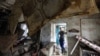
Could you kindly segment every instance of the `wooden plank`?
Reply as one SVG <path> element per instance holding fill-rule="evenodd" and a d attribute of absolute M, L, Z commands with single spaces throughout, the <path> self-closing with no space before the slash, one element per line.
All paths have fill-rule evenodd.
<path fill-rule="evenodd" d="M 20 18 L 22 14 L 22 11 L 20 7 L 16 6 L 14 6 L 14 9 L 13 7 L 12 12 L 8 20 L 9 22 L 9 28 L 12 34 L 14 34 L 18 23 L 18 21 Z"/>

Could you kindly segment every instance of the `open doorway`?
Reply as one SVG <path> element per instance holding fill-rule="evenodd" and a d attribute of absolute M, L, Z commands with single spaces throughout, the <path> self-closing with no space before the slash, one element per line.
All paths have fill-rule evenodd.
<path fill-rule="evenodd" d="M 51 25 L 51 42 L 54 42 L 54 44 L 52 52 L 52 56 L 57 56 L 55 55 L 60 56 L 65 56 L 63 55 L 67 56 L 68 54 L 67 55 L 68 49 L 68 43 L 67 38 L 67 34 L 64 34 L 64 47 L 66 51 L 66 53 L 64 54 L 62 54 L 62 50 L 60 49 L 62 49 L 60 44 L 60 40 L 59 42 L 60 38 L 59 33 L 62 27 L 62 30 L 65 32 L 67 32 L 67 23 L 54 23 L 52 24 Z"/>

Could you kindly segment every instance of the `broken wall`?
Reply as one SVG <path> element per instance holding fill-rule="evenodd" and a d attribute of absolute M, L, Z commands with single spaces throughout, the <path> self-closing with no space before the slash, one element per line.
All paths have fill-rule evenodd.
<path fill-rule="evenodd" d="M 67 23 L 67 35 L 68 39 L 67 37 L 68 41 L 68 56 L 71 56 L 70 53 L 73 47 L 77 40 L 72 36 L 75 34 L 80 35 L 80 33 L 72 33 L 68 32 L 68 30 L 73 29 L 73 28 L 79 30 L 80 32 L 80 19 L 77 19 L 77 17 L 72 17 L 68 18 L 64 18 L 51 21 L 51 23 Z M 79 48 L 76 48 L 76 49 L 72 56 L 78 56 L 79 54 Z"/>
<path fill-rule="evenodd" d="M 96 44 L 100 45 L 99 42 L 100 44 L 100 33 L 99 35 L 100 31 L 100 19 L 98 18 L 100 18 L 99 14 L 95 14 L 97 15 L 91 15 L 93 16 L 83 19 L 82 20 L 82 36 L 86 38 L 91 41 L 96 42 L 95 44 Z"/>
<path fill-rule="evenodd" d="M 79 56 L 80 55 L 79 46 L 77 46 L 77 47 L 72 55 L 70 55 L 70 53 L 75 44 L 77 40 L 78 39 L 75 39 L 74 35 L 80 35 L 82 32 L 82 36 L 86 38 L 91 41 L 97 41 L 95 40 L 99 39 L 100 35 L 99 36 L 100 30 L 100 21 L 99 23 L 100 19 L 99 20 L 100 17 L 97 17 L 100 15 L 94 15 L 94 17 L 89 16 L 91 17 L 85 16 L 75 16 L 67 18 L 62 18 L 53 20 L 48 24 L 47 24 L 43 27 L 41 31 L 43 33 L 41 34 L 43 38 L 42 41 L 50 41 L 51 36 L 50 38 L 51 33 L 50 35 L 51 31 L 50 29 L 51 27 L 50 23 L 55 23 L 53 24 L 58 23 L 67 23 L 67 36 L 68 38 L 67 37 L 68 41 L 68 56 Z M 71 30 L 69 29 L 74 29 L 79 30 L 79 33 L 68 32 L 68 30 Z M 80 27 L 81 26 L 83 27 Z"/>
<path fill-rule="evenodd" d="M 82 19 L 82 35 L 89 40 L 93 41 L 94 40 L 98 39 L 100 37 L 100 33 L 99 35 L 100 31 L 99 33 L 100 29 L 100 22 L 99 21 L 100 19 Z"/>
<path fill-rule="evenodd" d="M 74 28 L 80 31 L 80 19 L 74 18 L 76 19 L 73 19 L 74 17 L 70 18 L 65 18 L 54 20 L 53 20 L 49 23 L 44 26 L 41 30 L 41 39 L 43 42 L 47 42 L 50 41 L 51 37 L 51 28 L 50 30 L 51 26 L 51 23 L 67 23 L 68 24 L 67 27 L 68 28 L 67 31 L 73 28 Z M 71 33 L 68 32 L 68 39 L 67 37 L 68 41 L 68 50 L 69 50 L 68 52 L 69 54 L 72 49 L 77 40 L 73 37 L 72 38 Z M 79 49 L 78 47 L 75 51 L 76 52 L 72 55 L 78 56 L 79 54 Z M 80 33 L 76 33 L 79 35 L 80 35 Z M 68 55 L 70 56 L 70 54 Z"/>
<path fill-rule="evenodd" d="M 50 42 L 51 34 L 51 26 L 49 22 L 48 24 L 47 24 L 43 27 L 41 29 L 40 41 L 44 42 L 48 43 L 46 42 Z"/>

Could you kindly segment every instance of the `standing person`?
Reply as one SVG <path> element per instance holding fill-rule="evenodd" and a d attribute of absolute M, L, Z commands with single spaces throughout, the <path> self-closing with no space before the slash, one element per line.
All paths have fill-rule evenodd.
<path fill-rule="evenodd" d="M 62 28 L 60 28 L 59 37 L 60 35 L 59 41 L 62 53 L 62 54 L 66 52 L 64 46 L 64 35 L 65 33 Z"/>

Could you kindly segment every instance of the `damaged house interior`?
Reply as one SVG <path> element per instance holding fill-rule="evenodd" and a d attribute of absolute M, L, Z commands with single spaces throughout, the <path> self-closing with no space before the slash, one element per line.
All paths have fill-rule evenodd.
<path fill-rule="evenodd" d="M 100 56 L 100 0 L 0 0 L 0 56 Z"/>

